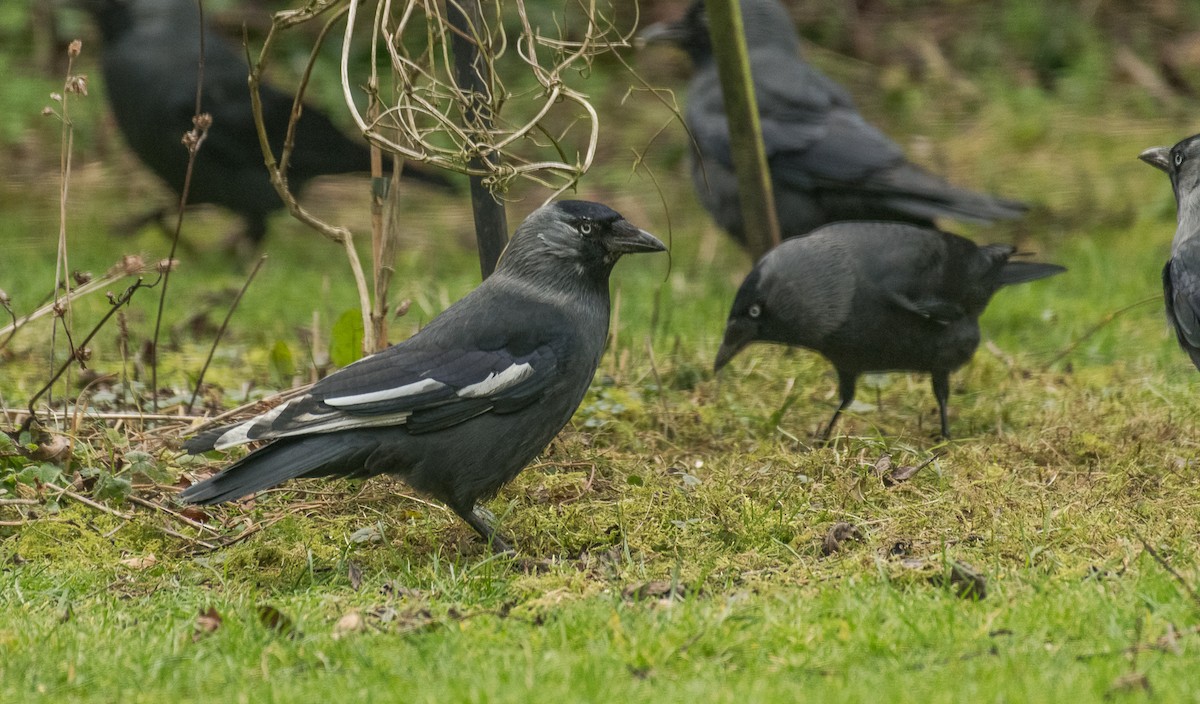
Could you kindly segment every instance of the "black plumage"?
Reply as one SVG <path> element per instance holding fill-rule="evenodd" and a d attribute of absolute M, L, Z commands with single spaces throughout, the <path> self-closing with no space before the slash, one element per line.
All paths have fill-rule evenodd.
<path fill-rule="evenodd" d="M 828 438 L 841 411 L 853 402 L 856 382 L 861 373 L 906 370 L 929 372 L 939 408 L 942 436 L 949 437 L 946 406 L 949 390 L 949 374 L 969 361 L 980 341 L 979 318 L 994 293 L 1002 286 L 1039 279 L 1065 271 L 1062 266 L 1009 260 L 1015 249 L 1009 245 L 978 246 L 961 236 L 901 223 L 873 222 L 845 222 L 823 226 L 807 236 L 786 241 L 763 257 L 743 282 L 734 301 L 715 366 L 718 371 L 749 343 L 760 341 L 803 347 L 819 352 L 834 364 L 839 378 L 840 404 L 824 433 Z"/>
<path fill-rule="evenodd" d="M 740 0 L 766 154 L 771 174 L 782 238 L 797 237 L 830 222 L 850 220 L 892 220 L 930 226 L 937 217 L 980 223 L 1019 217 L 1027 208 L 1020 203 L 958 188 L 907 160 L 899 147 L 862 117 L 845 89 L 818 71 L 799 56 L 800 43 L 786 9 L 776 0 Z M 719 225 L 745 247 L 745 242 L 727 120 L 702 0 L 696 0 L 678 22 L 650 26 L 641 35 L 646 41 L 670 41 L 690 53 L 695 71 L 688 91 L 685 120 L 701 157 L 692 161 L 692 177 L 701 201 Z"/>
<path fill-rule="evenodd" d="M 580 201 L 559 201 L 536 210 L 518 227 L 492 276 L 408 340 L 348 366 L 315 384 L 308 392 L 246 422 L 211 430 L 189 440 L 183 447 L 192 453 L 225 448 L 255 440 L 272 441 L 212 478 L 188 488 L 180 497 L 189 502 L 211 504 L 236 499 L 295 477 L 397 475 L 414 488 L 444 502 L 499 550 L 509 547 L 476 511 L 477 502 L 494 494 L 544 448 L 572 416 L 593 377 L 606 340 L 609 317 L 609 273 L 623 253 L 662 251 L 663 244 L 604 205 Z"/>
<path fill-rule="evenodd" d="M 1189 356 L 1194 366 L 1200 370 L 1200 236 L 1200 180 L 1200 134 L 1178 142 L 1174 147 L 1155 147 L 1142 152 L 1139 158 L 1167 173 L 1170 178 L 1177 203 L 1177 229 L 1172 242 L 1170 257 L 1164 267 L 1162 277 L 1167 316 L 1181 347 Z"/>
<path fill-rule="evenodd" d="M 95 19 L 103 38 L 102 69 L 107 97 L 121 133 L 136 156 L 178 194 L 182 192 L 189 155 L 180 140 L 191 129 L 196 107 L 196 81 L 200 51 L 200 17 L 195 0 L 79 0 Z M 244 236 L 258 245 L 266 234 L 266 216 L 284 206 L 268 177 L 253 117 L 247 78 L 249 71 L 243 50 L 206 25 L 201 111 L 211 114 L 213 123 L 195 161 L 188 197 L 189 204 L 213 203 L 237 213 L 245 222 Z M 295 143 L 287 175 L 292 192 L 299 192 L 308 181 L 321 175 L 370 171 L 370 152 L 365 140 L 347 138 L 322 111 L 306 105 L 297 123 Z M 265 124 L 276 159 L 280 156 L 292 110 L 294 96 L 264 84 L 260 89 Z M 439 170 L 414 163 L 406 165 L 404 175 L 445 188 L 450 183 Z"/>

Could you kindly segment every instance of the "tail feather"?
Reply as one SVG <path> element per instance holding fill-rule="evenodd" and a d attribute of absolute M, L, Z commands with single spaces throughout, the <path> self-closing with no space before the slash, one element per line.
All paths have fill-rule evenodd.
<path fill-rule="evenodd" d="M 1066 267 L 1053 264 L 1033 262 L 1015 261 L 1010 261 L 1005 264 L 1000 273 L 1000 282 L 1002 286 L 1028 282 L 1059 274 L 1067 271 Z"/>
<path fill-rule="evenodd" d="M 922 217 L 931 219 L 944 218 L 985 224 L 1000 220 L 1010 220 L 1020 218 L 1028 210 L 1028 206 L 1020 202 L 953 186 L 944 180 L 912 164 L 905 164 L 887 172 L 881 180 L 884 187 L 883 195 L 898 209 Z"/>
<path fill-rule="evenodd" d="M 216 442 L 228 430 L 230 426 L 222 426 L 217 428 L 206 431 L 186 440 L 183 445 L 183 449 L 190 454 L 197 454 L 215 449 Z"/>
<path fill-rule="evenodd" d="M 364 443 L 360 434 L 354 434 L 355 439 L 337 434 L 325 434 L 277 441 L 246 456 L 217 475 L 190 487 L 179 495 L 184 502 L 209 505 L 234 500 L 276 486 L 289 479 L 305 476 L 360 473 L 367 458 L 375 448 L 374 443 Z"/>

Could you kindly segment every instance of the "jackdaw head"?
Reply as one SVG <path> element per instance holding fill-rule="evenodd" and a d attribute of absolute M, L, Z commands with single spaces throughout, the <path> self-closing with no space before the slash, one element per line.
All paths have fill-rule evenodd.
<path fill-rule="evenodd" d="M 742 18 L 748 49 L 752 51 L 765 47 L 798 53 L 800 47 L 793 22 L 785 7 L 777 0 L 742 0 L 740 4 Z M 642 30 L 638 35 L 639 44 L 662 42 L 673 43 L 689 53 L 694 63 L 699 64 L 712 56 L 712 46 L 709 31 L 709 24 L 704 0 L 695 0 L 684 15 L 676 21 L 655 23 Z"/>
<path fill-rule="evenodd" d="M 1200 135 L 1195 135 L 1181 141 L 1172 147 L 1153 147 L 1142 152 L 1138 157 L 1143 161 L 1167 173 L 1170 178 L 1178 204 L 1182 204 L 1200 191 Z M 1181 206 L 1180 211 L 1181 218 L 1184 214 Z"/>
<path fill-rule="evenodd" d="M 91 14 L 105 42 L 113 42 L 137 28 L 142 29 L 150 27 L 159 28 L 169 36 L 174 33 L 183 41 L 195 41 L 198 35 L 195 28 L 200 16 L 198 7 L 193 0 L 71 0 L 73 5 Z"/>
<path fill-rule="evenodd" d="M 718 351 L 713 371 L 718 372 L 747 345 L 757 340 L 766 339 L 765 333 L 770 325 L 771 312 L 767 293 L 764 289 L 763 269 L 761 265 L 755 267 L 743 282 L 736 295 L 728 318 L 722 343 Z"/>
<path fill-rule="evenodd" d="M 564 200 L 551 203 L 531 213 L 518 227 L 500 260 L 497 271 L 517 276 L 532 276 L 556 278 L 581 277 L 605 284 L 612 267 L 622 254 L 663 251 L 667 248 L 653 235 L 632 225 L 618 213 L 605 205 L 587 201 Z"/>
<path fill-rule="evenodd" d="M 704 0 L 696 0 L 683 16 L 672 22 L 657 22 L 646 27 L 639 33 L 636 40 L 639 47 L 652 43 L 670 43 L 686 51 L 696 64 L 711 58 L 712 51 Z"/>

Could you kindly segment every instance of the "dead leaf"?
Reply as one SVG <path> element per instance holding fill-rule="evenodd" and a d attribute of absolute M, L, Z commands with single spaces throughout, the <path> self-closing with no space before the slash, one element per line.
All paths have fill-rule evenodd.
<path fill-rule="evenodd" d="M 423 596 L 422 592 L 418 589 L 414 589 L 398 584 L 394 581 L 387 581 L 380 588 L 380 594 L 385 597 L 389 598 L 399 598 L 416 599 Z"/>
<path fill-rule="evenodd" d="M 359 529 L 355 531 L 350 535 L 349 540 L 353 543 L 357 544 L 381 542 L 383 539 L 382 526 L 382 522 L 376 522 L 376 523 Z"/>
<path fill-rule="evenodd" d="M 397 619 L 400 614 L 395 608 L 387 605 L 376 607 L 367 613 L 382 624 L 387 624 Z"/>
<path fill-rule="evenodd" d="M 862 541 L 864 537 L 861 531 L 858 527 L 846 522 L 840 522 L 833 525 L 824 538 L 822 545 L 822 553 L 828 556 L 840 551 L 846 542 L 851 541 Z"/>
<path fill-rule="evenodd" d="M 940 453 L 936 453 L 920 464 L 913 466 L 901 466 L 882 476 L 883 482 L 885 486 L 892 487 L 909 480 L 914 476 L 922 469 L 930 464 L 940 456 Z"/>
<path fill-rule="evenodd" d="M 190 505 L 184 507 L 179 511 L 181 515 L 191 520 L 202 523 L 207 521 L 209 517 L 208 513 L 197 506 Z"/>
<path fill-rule="evenodd" d="M 891 456 L 888 454 L 884 454 L 879 457 L 874 464 L 872 471 L 877 476 L 884 476 L 888 474 L 892 466 Z"/>
<path fill-rule="evenodd" d="M 332 638 L 336 640 L 340 639 L 349 634 L 362 631 L 365 627 L 365 622 L 361 614 L 356 610 L 352 610 L 343 615 L 335 624 L 332 631 Z"/>
<path fill-rule="evenodd" d="M 144 570 L 157 564 L 157 557 L 152 553 L 139 557 L 132 557 L 120 560 L 118 564 L 137 570 Z"/>
<path fill-rule="evenodd" d="M 273 606 L 268 604 L 263 604 L 258 606 L 258 616 L 261 624 L 268 629 L 289 637 L 295 637 L 297 633 L 294 623 L 290 618 Z"/>
<path fill-rule="evenodd" d="M 358 591 L 361 587 L 362 583 L 362 572 L 360 567 L 354 562 L 349 562 L 347 567 L 348 577 L 351 586 L 354 591 Z"/>
<path fill-rule="evenodd" d="M 550 571 L 557 562 L 552 558 L 536 558 L 522 557 L 515 560 L 514 565 L 524 574 L 529 575 L 544 574 Z"/>
<path fill-rule="evenodd" d="M 622 597 L 628 600 L 638 601 L 650 598 L 665 599 L 682 598 L 686 591 L 683 585 L 664 580 L 655 580 L 637 586 L 629 585 L 622 590 Z"/>
<path fill-rule="evenodd" d="M 1149 693 L 1153 690 L 1146 674 L 1139 672 L 1130 672 L 1116 678 L 1110 686 L 1106 698 L 1117 693 L 1128 693 L 1138 691 Z"/>
<path fill-rule="evenodd" d="M 200 611 L 195 624 L 195 629 L 193 635 L 193 642 L 198 641 L 206 636 L 219 629 L 222 623 L 222 618 L 213 606 Z"/>
<path fill-rule="evenodd" d="M 397 618 L 393 621 L 392 629 L 396 632 L 412 632 L 426 628 L 436 623 L 429 609 L 420 608 L 397 614 Z M 462 615 L 451 609 L 446 616 L 452 619 L 460 619 Z"/>
<path fill-rule="evenodd" d="M 50 462 L 60 459 L 70 450 L 70 442 L 64 437 L 59 435 L 55 435 L 38 442 L 35 450 L 29 454 L 30 458 L 37 461 Z"/>
<path fill-rule="evenodd" d="M 934 576 L 931 581 L 944 587 L 952 588 L 958 597 L 975 600 L 980 600 L 986 597 L 987 590 L 986 577 L 967 564 L 956 560 L 950 563 L 948 571 Z"/>

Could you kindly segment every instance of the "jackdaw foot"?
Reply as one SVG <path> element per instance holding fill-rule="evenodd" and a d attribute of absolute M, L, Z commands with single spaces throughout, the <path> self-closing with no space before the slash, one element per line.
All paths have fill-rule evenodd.
<path fill-rule="evenodd" d="M 496 553 L 502 553 L 515 554 L 516 552 L 507 540 L 493 527 L 495 516 L 485 508 L 476 506 L 472 510 L 457 512 L 464 521 L 473 528 Z"/>
<path fill-rule="evenodd" d="M 932 375 L 932 388 L 938 404 L 940 424 L 941 437 L 946 440 L 951 439 L 951 435 L 949 430 L 947 406 L 949 393 L 949 372 L 934 371 Z"/>

